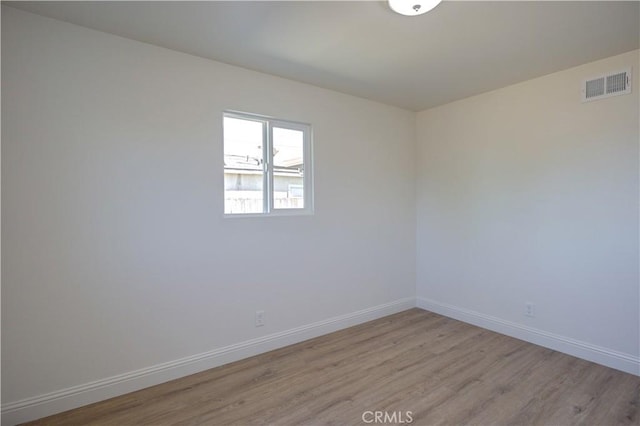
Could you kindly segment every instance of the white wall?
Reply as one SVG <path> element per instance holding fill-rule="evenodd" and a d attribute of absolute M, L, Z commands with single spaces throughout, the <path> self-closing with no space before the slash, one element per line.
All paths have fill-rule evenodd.
<path fill-rule="evenodd" d="M 638 50 L 418 113 L 417 119 L 418 160 L 417 171 L 417 295 L 420 306 L 564 350 L 639 374 L 639 279 L 638 274 L 639 80 L 640 68 Z M 580 103 L 581 80 L 633 66 L 633 94 L 587 103 Z M 524 317 L 525 302 L 535 303 L 536 318 Z"/>
<path fill-rule="evenodd" d="M 79 385 L 386 304 L 415 298 L 415 178 L 414 173 L 415 113 L 133 41 L 2 6 L 2 402 L 6 404 Z M 222 113 L 225 108 L 311 123 L 314 131 L 315 211 L 314 216 L 223 219 Z M 266 310 L 267 326 L 254 328 L 254 311 Z"/>

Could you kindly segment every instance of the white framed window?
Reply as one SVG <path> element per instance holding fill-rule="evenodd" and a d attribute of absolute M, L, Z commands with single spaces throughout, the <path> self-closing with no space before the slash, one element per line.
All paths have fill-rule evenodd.
<path fill-rule="evenodd" d="M 313 212 L 311 125 L 240 112 L 223 112 L 224 176 L 224 215 L 265 215 L 304 214 Z"/>

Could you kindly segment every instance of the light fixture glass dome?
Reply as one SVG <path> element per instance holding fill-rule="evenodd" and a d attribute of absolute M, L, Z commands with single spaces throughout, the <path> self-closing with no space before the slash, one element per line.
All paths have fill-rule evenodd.
<path fill-rule="evenodd" d="M 414 16 L 422 14 L 427 12 L 431 10 L 437 6 L 442 0 L 388 0 L 389 5 L 392 10 L 400 14 L 408 16 Z"/>

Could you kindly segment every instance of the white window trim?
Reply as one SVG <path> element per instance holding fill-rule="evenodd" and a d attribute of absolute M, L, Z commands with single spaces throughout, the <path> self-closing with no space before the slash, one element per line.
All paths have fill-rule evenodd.
<path fill-rule="evenodd" d="M 314 213 L 313 178 L 313 146 L 312 129 L 310 124 L 297 122 L 249 113 L 228 110 L 223 112 L 223 118 L 226 117 L 263 122 L 263 139 L 265 143 L 263 150 L 263 195 L 263 203 L 263 213 L 225 213 L 223 200 L 223 214 L 225 218 L 236 218 L 280 216 L 291 216 L 310 215 Z M 271 166 L 272 158 L 272 151 L 273 127 L 303 131 L 303 152 L 304 170 L 303 183 L 304 187 L 303 191 L 304 208 L 297 208 L 277 209 L 273 207 L 274 199 L 273 170 Z M 222 148 L 224 156 L 224 131 Z M 224 174 L 224 163 L 223 165 L 223 176 Z"/>

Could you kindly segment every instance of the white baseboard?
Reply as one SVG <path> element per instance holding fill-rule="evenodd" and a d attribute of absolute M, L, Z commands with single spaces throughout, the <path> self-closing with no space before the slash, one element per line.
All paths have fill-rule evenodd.
<path fill-rule="evenodd" d="M 425 298 L 417 297 L 416 302 L 417 307 L 503 334 L 580 358 L 629 373 L 640 376 L 640 358 L 634 356 L 544 331 L 522 325 L 466 309 Z"/>
<path fill-rule="evenodd" d="M 2 405 L 2 425 L 12 425 L 33 420 L 145 388 L 279 348 L 399 312 L 415 307 L 415 298 L 405 298 L 388 303 L 277 333 L 161 364 L 88 383 L 9 403 Z"/>

